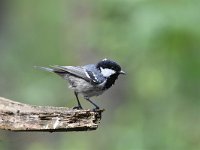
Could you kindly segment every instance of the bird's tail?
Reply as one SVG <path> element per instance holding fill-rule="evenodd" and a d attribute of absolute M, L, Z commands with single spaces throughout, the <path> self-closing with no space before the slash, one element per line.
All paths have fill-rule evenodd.
<path fill-rule="evenodd" d="M 34 68 L 46 71 L 50 72 L 54 72 L 55 71 L 51 68 L 38 66 L 34 66 Z"/>

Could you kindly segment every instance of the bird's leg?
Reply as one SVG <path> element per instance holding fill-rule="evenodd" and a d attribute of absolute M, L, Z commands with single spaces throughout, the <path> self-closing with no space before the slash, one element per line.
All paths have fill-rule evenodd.
<path fill-rule="evenodd" d="M 97 105 L 93 102 L 87 97 L 84 98 L 96 107 L 95 108 L 95 109 L 99 109 L 99 106 Z"/>
<path fill-rule="evenodd" d="M 76 92 L 73 93 L 75 94 L 78 104 L 79 105 L 73 108 L 74 109 L 83 109 L 80 102 L 78 97 L 78 93 Z"/>

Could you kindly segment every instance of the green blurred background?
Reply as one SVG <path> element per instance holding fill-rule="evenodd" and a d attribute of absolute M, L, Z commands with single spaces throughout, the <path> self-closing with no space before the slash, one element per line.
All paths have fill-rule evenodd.
<path fill-rule="evenodd" d="M 118 62 L 127 73 L 127 76 L 120 77 L 115 86 L 103 95 L 94 99 L 97 104 L 106 109 L 99 127 L 96 131 L 86 132 L 52 133 L 17 133 L 0 131 L 0 150 L 56 150 L 91 150 L 96 149 L 123 150 L 200 150 L 200 144 L 200 0 L 177 0 L 173 1 L 157 0 L 103 0 L 99 1 L 85 0 L 19 0 L 12 1 L 1 0 L 0 5 L 0 96 L 12 99 L 21 102 L 36 105 L 66 106 L 71 107 L 77 105 L 72 91 L 68 89 L 66 83 L 58 77 L 49 73 L 33 69 L 35 65 L 47 66 L 56 64 L 61 65 L 80 65 L 97 62 L 103 58 L 109 58 Z M 81 98 L 81 102 L 85 108 L 93 107 Z"/>

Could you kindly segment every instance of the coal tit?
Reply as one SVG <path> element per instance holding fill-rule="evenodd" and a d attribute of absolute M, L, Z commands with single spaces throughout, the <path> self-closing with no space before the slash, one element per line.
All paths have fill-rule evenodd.
<path fill-rule="evenodd" d="M 73 108 L 82 109 L 82 107 L 78 97 L 78 94 L 82 94 L 85 99 L 94 105 L 96 109 L 100 109 L 99 108 L 95 103 L 90 100 L 90 97 L 101 95 L 102 93 L 108 89 L 113 85 L 120 74 L 125 74 L 125 72 L 121 70 L 121 67 L 115 62 L 111 60 L 105 59 L 102 60 L 95 64 L 90 64 L 83 66 L 59 66 L 57 65 L 49 67 L 36 67 L 43 70 L 55 73 L 63 78 L 69 82 L 69 88 L 73 89 L 78 103 L 78 106 Z"/>

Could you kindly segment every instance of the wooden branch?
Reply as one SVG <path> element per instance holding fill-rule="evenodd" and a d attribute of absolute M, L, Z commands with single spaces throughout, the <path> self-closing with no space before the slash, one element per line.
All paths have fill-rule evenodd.
<path fill-rule="evenodd" d="M 46 131 L 51 132 L 74 131 L 82 131 L 95 130 L 98 128 L 98 124 L 101 119 L 101 114 L 103 110 L 94 111 L 90 110 L 80 110 L 72 109 L 64 107 L 39 106 L 34 106 L 17 102 L 7 99 L 0 97 L 0 129 L 6 130 L 17 131 L 41 131 L 45 132 Z"/>

